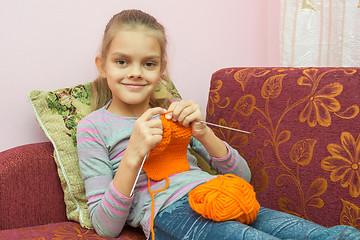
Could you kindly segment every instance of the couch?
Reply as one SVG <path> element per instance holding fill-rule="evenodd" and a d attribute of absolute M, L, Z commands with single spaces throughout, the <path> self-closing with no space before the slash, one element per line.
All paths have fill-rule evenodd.
<path fill-rule="evenodd" d="M 209 94 L 206 119 L 210 122 L 248 131 L 252 134 L 246 134 L 219 128 L 213 129 L 216 134 L 238 150 L 247 161 L 252 173 L 251 183 L 257 193 L 257 198 L 262 206 L 289 213 L 328 227 L 340 224 L 352 226 L 360 230 L 360 116 L 359 112 L 360 102 L 360 68 L 237 68 L 220 69 L 212 75 Z"/>
<path fill-rule="evenodd" d="M 360 116 L 359 112 L 360 100 L 360 68 L 254 68 L 234 67 L 221 69 L 214 73 L 211 78 L 206 115 L 206 121 L 220 125 L 247 131 L 251 134 L 210 126 L 217 135 L 239 151 L 249 164 L 252 174 L 251 183 L 255 189 L 257 198 L 262 206 L 290 213 L 328 227 L 340 224 L 350 225 L 360 230 Z M 98 236 L 93 230 L 85 228 L 66 215 L 66 206 L 64 199 L 63 182 L 59 180 L 59 169 L 54 154 L 54 145 L 50 141 L 19 146 L 0 153 L 0 239 L 111 239 Z M 118 239 L 145 239 L 140 229 L 126 226 Z"/>
<path fill-rule="evenodd" d="M 64 194 L 60 183 L 56 165 L 53 156 L 54 148 L 50 142 L 29 144 L 13 148 L 0 153 L 0 217 L 0 239 L 7 239 L 11 240 L 20 239 L 86 239 L 113 239 L 111 238 L 104 238 L 97 235 L 94 230 L 83 228 L 76 222 L 68 220 L 66 214 L 66 207 L 64 201 Z M 117 239 L 145 239 L 141 229 L 126 227 Z"/>

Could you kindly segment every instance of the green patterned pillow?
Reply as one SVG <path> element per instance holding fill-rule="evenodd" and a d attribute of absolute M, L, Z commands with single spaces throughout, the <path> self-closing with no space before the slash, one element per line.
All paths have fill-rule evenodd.
<path fill-rule="evenodd" d="M 32 90 L 28 96 L 34 110 L 36 118 L 40 126 L 54 146 L 54 158 L 56 162 L 59 176 L 64 193 L 64 198 L 66 206 L 66 212 L 68 219 L 78 222 L 85 228 L 92 228 L 86 203 L 85 190 L 84 183 L 81 177 L 77 154 L 76 141 L 76 128 L 77 124 L 80 120 L 91 112 L 89 95 L 91 91 L 91 83 L 86 83 L 67 88 L 51 91 Z M 179 94 L 172 82 L 168 78 L 168 81 L 159 86 L 156 91 L 156 98 L 180 98 Z"/>

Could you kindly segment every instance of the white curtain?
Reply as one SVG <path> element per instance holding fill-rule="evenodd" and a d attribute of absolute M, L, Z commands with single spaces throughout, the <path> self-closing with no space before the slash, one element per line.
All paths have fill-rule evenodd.
<path fill-rule="evenodd" d="M 360 67 L 360 0 L 281 0 L 280 49 L 281 66 L 302 67 L 315 66 L 342 67 Z"/>

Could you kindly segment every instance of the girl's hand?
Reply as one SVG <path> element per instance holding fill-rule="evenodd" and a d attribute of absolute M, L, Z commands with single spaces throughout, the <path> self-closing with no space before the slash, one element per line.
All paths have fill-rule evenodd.
<path fill-rule="evenodd" d="M 204 119 L 200 109 L 200 106 L 191 100 L 189 101 L 184 101 L 174 102 L 169 106 L 168 111 L 173 111 L 173 112 L 166 114 L 165 117 L 174 121 L 176 121 L 181 124 L 185 127 L 191 126 L 192 135 L 199 140 L 201 138 L 207 134 L 209 130 L 205 124 L 198 121 L 204 121 Z"/>
<path fill-rule="evenodd" d="M 127 156 L 131 155 L 132 157 L 128 159 L 134 159 L 136 165 L 140 165 L 143 159 L 150 151 L 154 147 L 161 142 L 162 138 L 163 128 L 161 120 L 159 118 L 151 119 L 154 116 L 158 114 L 165 114 L 165 109 L 158 107 L 149 109 L 138 118 L 135 122 L 133 132 L 132 132 L 126 152 Z"/>

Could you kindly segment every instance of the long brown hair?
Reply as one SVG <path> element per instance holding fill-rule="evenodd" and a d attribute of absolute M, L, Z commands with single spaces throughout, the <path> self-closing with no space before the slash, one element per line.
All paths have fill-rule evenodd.
<path fill-rule="evenodd" d="M 161 50 L 161 59 L 163 64 L 167 57 L 166 50 L 167 40 L 164 27 L 152 16 L 140 10 L 124 10 L 112 17 L 106 26 L 100 51 L 101 58 L 106 59 L 111 43 L 118 31 L 125 28 L 130 29 L 134 29 L 139 27 L 143 27 L 151 31 L 158 40 Z M 106 78 L 103 78 L 99 75 L 92 84 L 91 97 L 91 102 L 92 110 L 96 110 L 102 107 L 111 100 L 112 94 L 108 86 Z M 154 107 L 158 106 L 166 108 L 170 105 L 170 100 L 166 99 L 156 99 L 153 95 L 150 99 L 150 106 Z M 166 77 L 162 77 L 160 81 L 168 81 Z"/>

